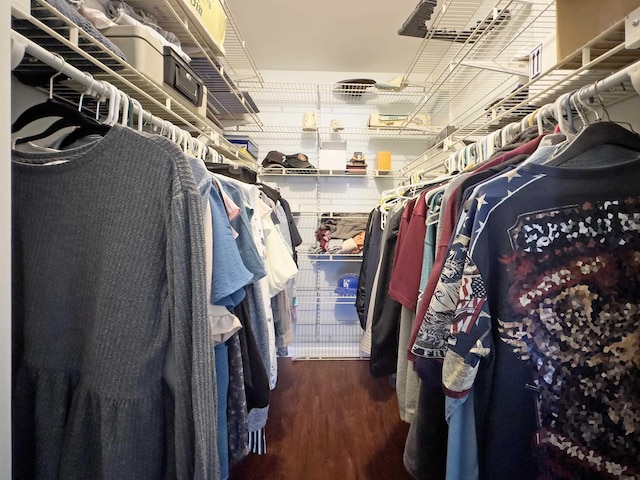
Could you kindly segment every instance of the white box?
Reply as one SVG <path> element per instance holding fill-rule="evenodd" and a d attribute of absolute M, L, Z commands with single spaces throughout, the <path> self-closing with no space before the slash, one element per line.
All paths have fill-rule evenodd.
<path fill-rule="evenodd" d="M 346 142 L 322 142 L 321 147 L 319 150 L 318 170 L 345 170 L 347 162 L 347 146 Z"/>

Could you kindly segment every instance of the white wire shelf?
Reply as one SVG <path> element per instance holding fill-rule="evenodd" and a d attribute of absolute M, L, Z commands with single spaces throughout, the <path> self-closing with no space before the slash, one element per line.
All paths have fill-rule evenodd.
<path fill-rule="evenodd" d="M 349 254 L 327 253 L 318 253 L 302 252 L 298 252 L 298 256 L 305 256 L 313 261 L 324 262 L 332 262 L 336 261 L 345 262 L 361 262 L 363 257 L 361 254 Z"/>
<path fill-rule="evenodd" d="M 298 300 L 298 304 L 313 305 L 317 304 L 354 305 L 356 298 L 355 292 L 352 294 L 340 294 L 335 292 L 333 288 L 329 287 L 323 288 L 304 288 L 296 287 L 296 297 Z"/>
<path fill-rule="evenodd" d="M 539 77 L 524 84 L 487 109 L 483 109 L 484 99 L 479 99 L 475 105 L 470 106 L 467 115 L 461 115 L 455 122 L 459 126 L 450 138 L 457 140 L 473 140 L 504 127 L 510 123 L 519 122 L 528 114 L 545 105 L 554 101 L 561 95 L 591 85 L 639 59 L 640 50 L 624 50 L 624 20 L 622 20 L 583 47 L 552 67 L 541 73 Z M 399 173 L 405 176 L 411 172 L 432 170 L 438 168 L 441 162 L 451 152 L 442 152 L 442 140 L 426 151 L 415 160 L 405 165 Z M 612 105 L 637 94 L 629 81 L 623 81 L 614 88 L 599 92 L 599 98 L 594 100 L 597 104 Z"/>
<path fill-rule="evenodd" d="M 288 177 L 297 176 L 312 177 L 316 176 L 323 177 L 335 177 L 372 178 L 399 178 L 397 173 L 393 171 L 381 170 L 368 170 L 364 173 L 350 173 L 343 169 L 335 170 L 313 169 L 299 169 L 279 167 L 272 167 L 268 168 L 261 168 L 258 175 L 265 176 L 283 176 Z"/>
<path fill-rule="evenodd" d="M 231 72 L 234 79 L 237 83 L 242 80 L 250 80 L 262 85 L 263 81 L 257 66 L 247 46 L 227 1 L 223 0 L 221 2 L 227 18 L 227 22 L 225 40 L 224 44 L 225 48 L 225 53 L 224 57 L 220 58 L 221 64 L 225 67 L 227 71 Z"/>
<path fill-rule="evenodd" d="M 372 85 L 364 86 L 357 84 L 327 84 L 305 83 L 271 82 L 240 81 L 239 85 L 241 89 L 249 91 L 253 99 L 260 105 L 281 105 L 285 104 L 300 106 L 333 105 L 347 105 L 351 108 L 368 107 L 375 105 L 387 105 L 412 106 L 424 98 L 425 88 L 418 86 L 411 85 L 398 92 L 379 89 Z"/>
<path fill-rule="evenodd" d="M 81 70 L 90 72 L 95 78 L 105 80 L 141 103 L 142 107 L 154 116 L 167 120 L 189 132 L 209 138 L 211 147 L 229 159 L 253 169 L 257 168 L 255 160 L 222 137 L 220 128 L 209 119 L 199 114 L 197 108 L 170 91 L 155 83 L 112 52 L 54 8 L 43 0 L 35 0 L 32 4 L 32 16 L 25 20 L 13 20 L 12 29 L 32 40 L 46 49 L 60 56 L 61 60 Z M 40 77 L 42 85 L 48 84 L 48 79 L 56 70 L 27 55 L 24 61 L 13 71 L 33 78 Z M 56 85 L 54 89 L 55 95 L 67 101 L 77 104 L 82 89 L 73 83 Z"/>
<path fill-rule="evenodd" d="M 410 113 L 410 117 L 422 112 L 427 112 L 434 118 L 452 111 L 473 111 L 469 104 L 479 104 L 480 108 L 492 100 L 492 96 L 509 90 L 517 81 L 518 76 L 528 77 L 528 56 L 530 51 L 555 32 L 555 4 L 553 0 L 534 3 L 511 0 L 488 1 L 484 0 L 471 0 L 463 2 L 449 0 L 444 2 L 428 26 L 428 33 L 404 76 L 410 81 L 428 84 L 423 101 L 418 102 Z M 438 33 L 444 31 L 458 32 L 454 41 L 443 41 Z"/>
<path fill-rule="evenodd" d="M 332 131 L 330 127 L 319 127 L 314 131 L 303 131 L 301 126 L 281 126 L 247 125 L 224 128 L 225 134 L 236 135 L 248 135 L 257 140 L 288 140 L 313 139 L 318 138 L 322 141 L 336 141 L 347 140 L 357 142 L 372 141 L 370 140 L 389 142 L 423 141 L 427 142 L 438 134 L 441 129 L 436 127 L 429 129 L 422 129 L 382 127 L 366 127 L 360 128 L 346 127 L 339 131 Z"/>
<path fill-rule="evenodd" d="M 245 76 L 247 68 L 255 65 L 246 47 L 226 2 L 222 2 L 223 8 L 228 18 L 224 46 L 225 54 L 199 23 L 194 19 L 195 14 L 183 0 L 127 0 L 129 4 L 155 16 L 161 26 L 177 36 L 184 48 L 198 65 L 197 71 L 208 87 L 210 100 L 215 113 L 232 119 L 243 120 L 249 119 L 256 123 L 260 123 L 259 118 L 235 82 L 227 73 L 236 72 L 234 61 L 238 68 L 243 67 Z M 255 67 L 248 76 L 261 80 Z M 240 106 L 240 111 L 235 111 L 236 106 Z"/>
<path fill-rule="evenodd" d="M 250 79 L 259 83 L 263 81 L 261 76 L 228 5 L 224 0 L 220 2 L 227 19 L 223 50 L 209 37 L 204 29 L 198 27 L 192 19 L 193 14 L 186 2 L 179 0 L 127 0 L 128 4 L 154 15 L 164 29 L 174 33 L 179 39 L 184 49 L 188 51 L 191 56 L 194 50 L 198 56 L 204 55 L 213 63 L 220 64 L 233 76 L 235 81 L 242 76 L 243 79 Z M 229 84 L 230 89 L 237 89 L 235 85 Z"/>

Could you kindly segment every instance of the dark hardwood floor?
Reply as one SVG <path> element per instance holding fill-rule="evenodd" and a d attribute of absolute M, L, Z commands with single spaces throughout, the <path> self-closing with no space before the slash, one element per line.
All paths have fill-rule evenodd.
<path fill-rule="evenodd" d="M 399 419 L 396 395 L 387 378 L 374 380 L 369 373 L 368 362 L 359 360 L 293 361 L 287 358 L 279 358 L 279 382 L 272 393 L 269 417 L 266 431 L 268 452 L 264 455 L 251 455 L 231 469 L 230 480 L 411 480 L 411 476 L 405 471 L 402 460 L 404 445 L 409 426 Z"/>

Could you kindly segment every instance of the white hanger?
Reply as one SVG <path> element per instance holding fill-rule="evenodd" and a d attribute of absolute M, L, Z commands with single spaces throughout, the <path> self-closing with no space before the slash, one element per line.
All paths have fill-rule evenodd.
<path fill-rule="evenodd" d="M 207 147 L 205 143 L 201 140 L 200 139 L 196 139 L 196 140 L 198 147 L 198 152 L 199 158 L 200 158 L 204 161 L 206 160 L 207 154 Z"/>
<path fill-rule="evenodd" d="M 597 122 L 601 121 L 601 118 L 599 113 L 598 110 L 588 103 L 586 99 L 582 96 L 582 91 L 589 87 L 582 87 L 578 92 L 577 96 L 577 100 L 588 112 L 592 112 L 595 116 L 595 121 Z M 587 113 L 587 117 L 588 119 L 588 115 Z"/>
<path fill-rule="evenodd" d="M 517 128 L 516 132 L 519 131 L 520 125 L 519 123 L 511 123 L 507 125 L 501 130 L 501 144 L 502 146 L 506 145 L 510 141 L 513 136 L 513 134 L 510 130 Z"/>
<path fill-rule="evenodd" d="M 494 132 L 493 133 L 491 137 L 490 146 L 489 151 L 490 149 L 490 157 L 497 149 L 501 148 L 502 145 L 500 141 L 501 139 L 501 131 L 499 130 Z"/>
<path fill-rule="evenodd" d="M 114 86 L 112 84 L 108 84 L 110 92 L 109 99 L 109 109 L 107 117 L 104 122 L 106 125 L 113 126 L 117 122 L 119 114 L 120 99 L 121 99 L 120 91 Z"/>
<path fill-rule="evenodd" d="M 456 153 L 458 152 L 454 152 L 449 155 L 449 156 L 447 161 L 446 168 L 449 173 L 451 173 L 456 170 L 455 161 L 456 163 Z"/>
<path fill-rule="evenodd" d="M 582 124 L 580 128 L 584 128 L 589 125 L 589 121 L 587 117 L 584 113 L 582 109 L 582 105 L 579 99 L 582 89 L 576 91 L 570 96 L 570 100 L 579 117 Z"/>
<path fill-rule="evenodd" d="M 130 98 L 126 93 L 122 92 L 122 98 L 121 96 L 122 106 L 122 111 L 121 124 L 124 128 L 128 125 L 129 115 L 130 102 Z"/>
<path fill-rule="evenodd" d="M 143 128 L 144 116 L 144 111 L 141 104 L 138 100 L 131 98 L 132 105 L 133 107 L 133 111 L 132 111 L 134 118 L 136 114 L 136 109 L 137 111 L 137 116 L 138 114 L 137 121 L 137 130 L 142 132 Z"/>
<path fill-rule="evenodd" d="M 89 79 L 89 86 L 85 88 L 85 89 L 80 96 L 78 104 L 78 111 L 82 111 L 83 102 L 85 95 L 96 97 L 98 96 L 97 91 L 93 88 L 95 80 L 90 73 L 86 73 L 86 75 Z"/>
<path fill-rule="evenodd" d="M 560 130 L 564 135 L 568 137 L 572 134 L 570 131 L 568 123 L 564 118 L 565 106 L 565 101 L 568 94 L 565 93 L 558 97 L 554 103 L 554 116 Z M 572 113 L 568 112 L 569 116 Z"/>

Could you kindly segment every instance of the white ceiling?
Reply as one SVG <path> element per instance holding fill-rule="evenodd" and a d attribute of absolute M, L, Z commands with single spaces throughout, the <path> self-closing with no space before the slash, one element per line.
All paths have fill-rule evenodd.
<path fill-rule="evenodd" d="M 269 0 L 266 1 L 226 0 L 259 70 L 327 71 L 344 72 L 392 72 L 405 73 L 423 39 L 401 36 L 396 33 L 418 4 L 418 0 Z"/>

